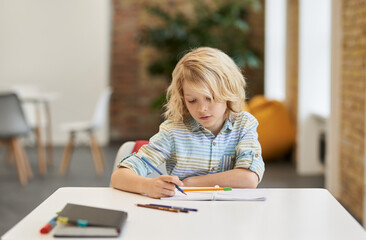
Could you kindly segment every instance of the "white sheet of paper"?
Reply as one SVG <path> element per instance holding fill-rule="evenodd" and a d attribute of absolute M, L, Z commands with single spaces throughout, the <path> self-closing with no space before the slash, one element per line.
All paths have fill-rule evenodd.
<path fill-rule="evenodd" d="M 266 200 L 266 195 L 264 189 L 234 189 L 231 191 L 195 191 L 189 192 L 188 190 L 186 195 L 176 190 L 176 194 L 172 197 L 160 198 L 163 200 L 167 200 L 190 201 L 245 201 L 262 201 Z M 185 188 L 181 188 L 184 190 Z"/>

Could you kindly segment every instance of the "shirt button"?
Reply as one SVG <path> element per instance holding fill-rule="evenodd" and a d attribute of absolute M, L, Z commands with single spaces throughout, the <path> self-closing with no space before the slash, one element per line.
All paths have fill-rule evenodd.
<path fill-rule="evenodd" d="M 216 146 L 216 142 L 213 142 L 213 145 Z"/>
<path fill-rule="evenodd" d="M 259 158 L 259 153 L 255 153 L 254 157 L 257 158 Z"/>

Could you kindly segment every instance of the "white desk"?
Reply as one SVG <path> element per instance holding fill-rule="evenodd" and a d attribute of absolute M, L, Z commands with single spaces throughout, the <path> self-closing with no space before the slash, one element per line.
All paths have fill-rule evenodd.
<path fill-rule="evenodd" d="M 247 201 L 237 202 L 202 201 L 191 202 L 165 201 L 154 199 L 139 195 L 120 191 L 110 188 L 60 188 L 39 206 L 4 235 L 1 239 L 52 239 L 53 231 L 46 235 L 41 235 L 38 230 L 55 216 L 55 212 L 61 210 L 67 202 L 128 211 L 128 218 L 119 238 L 136 240 L 141 239 L 157 240 L 172 239 L 218 239 L 222 240 L 241 239 L 249 240 L 254 239 L 277 239 L 282 240 L 319 239 L 323 240 L 366 239 L 366 232 L 358 222 L 345 210 L 327 190 L 321 189 L 267 189 L 267 200 L 254 202 Z M 170 205 L 191 207 L 199 209 L 199 212 L 181 213 L 175 213 L 136 207 L 135 203 L 164 203 Z"/>

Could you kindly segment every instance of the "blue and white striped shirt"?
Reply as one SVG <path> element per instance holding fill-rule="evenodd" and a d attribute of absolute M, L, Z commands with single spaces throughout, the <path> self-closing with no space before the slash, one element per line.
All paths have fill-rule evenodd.
<path fill-rule="evenodd" d="M 192 119 L 186 122 L 174 122 L 170 120 L 164 121 L 160 126 L 160 131 L 150 139 L 148 144 L 141 147 L 137 154 L 133 154 L 121 160 L 118 167 L 126 167 L 132 170 L 141 176 L 146 176 L 154 171 L 138 158 L 142 156 L 148 159 L 157 166 L 166 163 L 166 167 L 168 175 L 177 175 L 181 181 L 188 177 L 217 173 L 237 168 L 243 168 L 248 169 L 256 173 L 261 181 L 265 169 L 263 160 L 261 154 L 261 147 L 258 141 L 257 127 L 258 123 L 254 116 L 247 112 L 240 112 L 227 118 L 220 132 L 216 137 L 209 131 L 192 118 Z"/>

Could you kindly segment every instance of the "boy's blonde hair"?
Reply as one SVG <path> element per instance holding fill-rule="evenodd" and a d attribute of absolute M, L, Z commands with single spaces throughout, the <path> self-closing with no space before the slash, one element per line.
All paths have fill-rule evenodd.
<path fill-rule="evenodd" d="M 241 71 L 230 57 L 220 50 L 208 47 L 200 47 L 191 51 L 181 58 L 177 64 L 172 74 L 172 81 L 167 91 L 167 98 L 168 102 L 165 106 L 166 110 L 164 114 L 166 118 L 175 121 L 180 121 L 188 119 L 190 115 L 184 101 L 183 88 L 183 80 L 192 87 L 201 91 L 210 96 L 214 101 L 221 102 L 227 102 L 228 113 L 237 113 L 243 110 L 245 99 L 245 89 L 246 83 Z"/>

